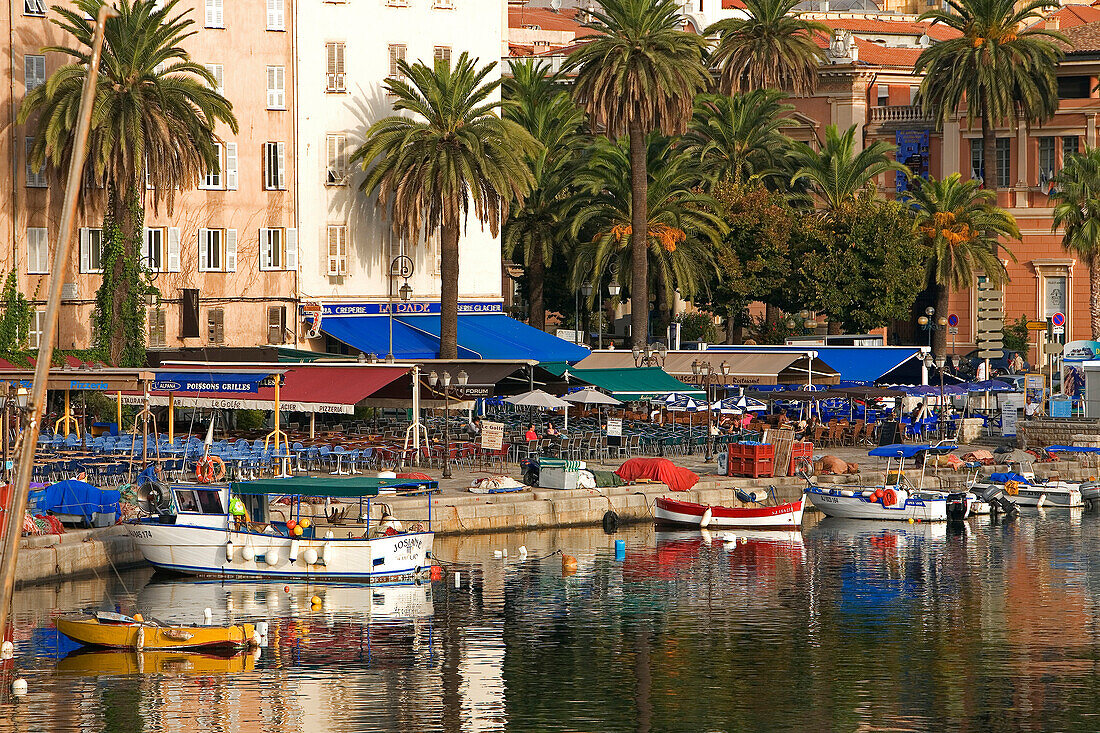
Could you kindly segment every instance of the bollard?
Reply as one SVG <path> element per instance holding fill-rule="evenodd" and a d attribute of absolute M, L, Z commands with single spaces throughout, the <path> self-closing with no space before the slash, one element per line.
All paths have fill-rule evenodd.
<path fill-rule="evenodd" d="M 617 539 L 614 544 L 615 552 L 615 559 L 618 561 L 624 561 L 626 555 L 625 544 L 625 540 Z"/>

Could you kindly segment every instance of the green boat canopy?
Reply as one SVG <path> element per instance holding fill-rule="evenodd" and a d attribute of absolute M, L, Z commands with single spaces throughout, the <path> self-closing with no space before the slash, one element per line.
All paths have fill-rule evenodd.
<path fill-rule="evenodd" d="M 381 488 L 386 487 L 413 489 L 436 489 L 439 482 L 428 480 L 366 477 L 368 476 L 347 478 L 307 477 L 273 478 L 230 483 L 231 493 L 251 495 L 282 495 L 333 498 L 355 498 L 378 495 Z"/>
<path fill-rule="evenodd" d="M 578 369 L 570 367 L 563 362 L 544 362 L 539 365 L 550 372 L 561 375 L 568 371 L 571 381 L 576 380 L 590 384 L 606 391 L 616 398 L 624 402 L 649 400 L 663 397 L 674 392 L 688 395 L 694 398 L 704 398 L 704 392 L 673 377 L 659 367 Z"/>

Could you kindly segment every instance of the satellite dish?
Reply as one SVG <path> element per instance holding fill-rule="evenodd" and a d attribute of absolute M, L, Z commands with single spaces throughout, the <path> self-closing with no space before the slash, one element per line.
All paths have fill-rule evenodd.
<path fill-rule="evenodd" d="M 552 10 L 556 12 L 560 10 L 562 5 L 561 0 L 550 0 L 550 6 Z"/>
<path fill-rule="evenodd" d="M 931 45 L 931 41 L 930 37 L 926 34 L 922 34 L 918 41 L 919 45 L 922 47 L 927 47 Z"/>

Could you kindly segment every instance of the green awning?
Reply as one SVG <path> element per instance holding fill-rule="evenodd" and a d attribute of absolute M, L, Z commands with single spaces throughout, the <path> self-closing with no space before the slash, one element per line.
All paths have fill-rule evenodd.
<path fill-rule="evenodd" d="M 438 487 L 438 482 L 430 480 L 383 478 L 358 476 L 346 478 L 312 477 L 298 477 L 263 479 L 251 481 L 230 483 L 231 493 L 254 495 L 283 495 L 334 498 L 354 498 L 378 495 L 381 488 L 386 487 L 406 489 L 434 489 Z"/>
<path fill-rule="evenodd" d="M 704 398 L 704 392 L 673 377 L 658 367 L 631 368 L 568 369 L 570 378 L 586 382 L 606 391 L 616 398 L 624 402 L 649 400 L 663 397 L 674 392 L 685 394 L 697 398 Z"/>

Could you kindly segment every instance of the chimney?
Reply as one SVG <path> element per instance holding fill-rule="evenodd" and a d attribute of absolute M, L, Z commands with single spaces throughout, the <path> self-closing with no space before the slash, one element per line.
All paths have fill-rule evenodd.
<path fill-rule="evenodd" d="M 1051 30 L 1058 31 L 1060 27 L 1060 19 L 1056 15 L 1052 15 L 1046 19 L 1046 23 L 1045 26 L 1047 30 Z"/>

